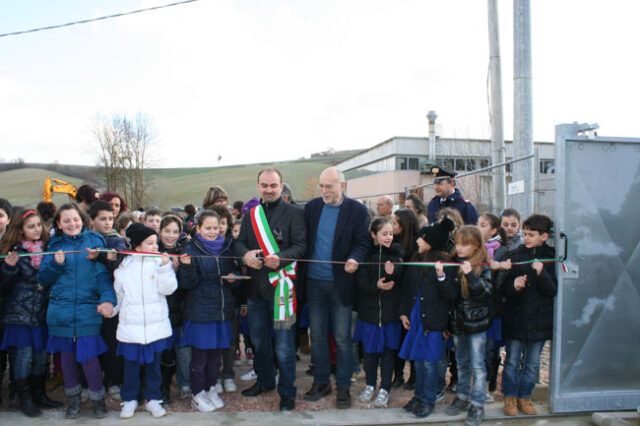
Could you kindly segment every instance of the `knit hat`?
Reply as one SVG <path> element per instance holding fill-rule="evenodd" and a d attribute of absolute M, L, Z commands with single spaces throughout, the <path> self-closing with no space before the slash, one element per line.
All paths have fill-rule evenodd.
<path fill-rule="evenodd" d="M 432 250 L 437 251 L 444 251 L 445 246 L 449 239 L 450 232 L 455 229 L 455 224 L 449 218 L 445 217 L 440 223 L 433 223 L 422 228 L 419 232 L 419 236 L 428 243 Z"/>
<path fill-rule="evenodd" d="M 149 237 L 153 235 L 157 235 L 154 230 L 140 223 L 132 223 L 126 230 L 126 236 L 130 239 L 131 245 L 134 248 L 138 246 L 145 240 Z"/>

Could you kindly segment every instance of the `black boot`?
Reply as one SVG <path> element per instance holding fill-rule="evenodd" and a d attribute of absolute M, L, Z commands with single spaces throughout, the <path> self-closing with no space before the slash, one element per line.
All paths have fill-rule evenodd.
<path fill-rule="evenodd" d="M 48 409 L 55 408 L 59 408 L 63 406 L 63 403 L 49 399 L 46 393 L 46 375 L 42 374 L 44 375 L 30 376 L 31 390 L 32 398 L 35 404 L 40 408 Z"/>
<path fill-rule="evenodd" d="M 107 416 L 107 411 L 104 396 L 100 399 L 96 400 L 92 400 L 93 409 L 94 417 L 98 419 L 99 419 L 103 418 Z"/>
<path fill-rule="evenodd" d="M 42 415 L 42 411 L 35 405 L 32 398 L 31 393 L 29 382 L 26 378 L 21 380 L 16 380 L 15 384 L 17 392 L 20 402 L 20 411 L 24 414 L 29 417 L 36 417 Z"/>
<path fill-rule="evenodd" d="M 169 366 L 161 365 L 161 371 L 162 379 L 161 392 L 163 404 L 171 404 L 171 383 L 175 368 L 174 366 Z"/>
<path fill-rule="evenodd" d="M 78 387 L 78 392 L 71 395 L 67 392 L 67 400 L 68 404 L 65 416 L 66 419 L 76 419 L 80 417 L 81 393 L 81 389 L 82 388 Z"/>

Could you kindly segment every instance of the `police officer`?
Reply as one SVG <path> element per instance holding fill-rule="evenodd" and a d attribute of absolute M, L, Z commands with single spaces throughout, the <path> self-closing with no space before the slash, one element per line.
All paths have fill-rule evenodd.
<path fill-rule="evenodd" d="M 454 178 L 457 174 L 454 172 L 450 172 L 438 166 L 434 166 L 430 169 L 434 177 L 434 187 L 436 195 L 430 201 L 427 208 L 427 212 L 429 223 L 435 222 L 436 213 L 443 208 L 453 208 L 459 211 L 465 223 L 474 225 L 477 223 L 478 215 L 476 209 L 472 203 L 464 198 L 458 188 L 457 190 Z"/>

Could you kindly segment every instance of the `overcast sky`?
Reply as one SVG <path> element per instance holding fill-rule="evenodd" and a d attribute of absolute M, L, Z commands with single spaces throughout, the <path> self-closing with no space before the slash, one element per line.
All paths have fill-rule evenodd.
<path fill-rule="evenodd" d="M 293 159 L 332 147 L 336 149 L 366 148 L 394 136 L 426 136 L 427 130 L 426 112 L 435 109 L 443 136 L 489 138 L 487 95 L 488 44 L 486 0 L 201 0 L 195 3 L 79 26 L 0 39 L 0 158 L 7 160 L 19 157 L 31 162 L 96 164 L 91 127 L 96 114 L 143 112 L 153 121 L 158 140 L 155 150 L 157 167 L 206 166 Z M 534 139 L 553 140 L 555 124 L 575 121 L 600 123 L 600 135 L 639 137 L 640 57 L 638 53 L 640 2 L 633 0 L 535 0 L 532 5 Z M 0 33 L 38 27 L 169 3 L 171 0 L 58 0 L 0 0 Z M 506 139 L 512 138 L 513 61 L 512 1 L 499 1 Z"/>

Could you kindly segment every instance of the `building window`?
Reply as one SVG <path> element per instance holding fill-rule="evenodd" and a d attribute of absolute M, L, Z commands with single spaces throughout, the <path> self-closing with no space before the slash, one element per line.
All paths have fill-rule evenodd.
<path fill-rule="evenodd" d="M 505 170 L 507 173 L 511 173 L 512 171 L 512 163 L 509 163 L 505 165 Z M 506 160 L 504 161 L 510 161 L 513 159 L 508 157 L 504 159 Z"/>
<path fill-rule="evenodd" d="M 466 164 L 465 159 L 455 159 L 454 162 L 454 170 L 457 171 L 465 171 L 466 169 Z"/>
<path fill-rule="evenodd" d="M 555 161 L 552 159 L 541 159 L 539 163 L 539 170 L 541 174 L 554 174 L 555 172 Z"/>
<path fill-rule="evenodd" d="M 405 157 L 397 157 L 397 169 L 400 170 L 407 170 L 407 158 Z"/>
<path fill-rule="evenodd" d="M 467 171 L 471 171 L 476 170 L 476 160 L 474 159 L 466 159 L 466 169 Z"/>
<path fill-rule="evenodd" d="M 486 159 L 480 159 L 478 160 L 479 166 L 479 168 L 484 168 L 489 167 L 490 163 L 490 160 Z"/>
<path fill-rule="evenodd" d="M 411 170 L 419 170 L 419 158 L 415 157 L 411 157 L 409 158 L 408 159 L 408 169 Z"/>

